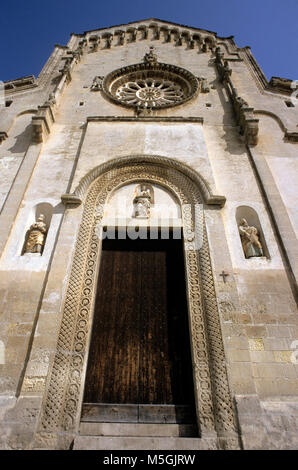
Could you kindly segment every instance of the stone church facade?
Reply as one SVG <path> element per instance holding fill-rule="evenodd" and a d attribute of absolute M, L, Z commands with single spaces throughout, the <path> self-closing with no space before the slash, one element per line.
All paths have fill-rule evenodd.
<path fill-rule="evenodd" d="M 67 46 L 57 45 L 37 79 L 31 76 L 5 82 L 5 106 L 0 109 L 0 218 L 0 323 L 0 420 L 1 449 L 298 449 L 298 395 L 297 236 L 297 102 L 294 82 L 281 78 L 266 79 L 248 47 L 238 48 L 232 37 L 220 38 L 216 33 L 154 19 L 72 35 Z M 166 378 L 156 379 L 156 368 L 151 368 L 142 391 L 146 399 L 137 398 L 134 381 L 115 372 L 106 379 L 115 356 L 124 354 L 122 341 L 127 328 L 125 290 L 118 290 L 121 279 L 116 277 L 105 300 L 95 301 L 106 290 L 99 288 L 109 274 L 112 281 L 116 271 L 103 271 L 103 247 L 110 234 L 128 233 L 139 234 L 182 233 L 183 265 L 179 270 L 174 251 L 173 265 L 184 276 L 190 356 L 184 363 L 178 356 L 186 344 L 175 339 L 174 356 L 191 371 L 193 406 L 190 418 L 177 418 L 183 399 L 158 398 L 168 379 L 170 392 L 184 381 L 183 370 L 173 386 L 174 365 Z M 159 260 L 153 275 L 149 273 L 142 288 L 140 325 L 144 325 L 144 310 L 155 324 L 161 320 L 160 294 L 153 295 L 162 284 Z M 115 315 L 113 337 L 95 322 L 102 303 L 108 302 L 107 317 Z M 106 373 L 93 372 L 91 348 L 103 343 L 100 356 L 108 355 Z M 87 387 L 96 387 L 97 373 L 107 399 L 86 399 Z M 127 290 L 137 284 L 141 276 L 122 266 L 127 278 Z M 152 336 L 151 332 L 141 354 L 150 362 Z M 127 340 L 134 337 L 137 328 L 133 311 Z M 136 366 L 133 357 L 122 362 L 121 368 Z M 161 362 L 169 349 L 167 345 L 159 357 Z M 168 304 L 176 294 L 173 289 L 169 291 Z M 163 346 L 155 346 L 155 360 Z M 111 379 L 111 388 L 104 385 Z"/>

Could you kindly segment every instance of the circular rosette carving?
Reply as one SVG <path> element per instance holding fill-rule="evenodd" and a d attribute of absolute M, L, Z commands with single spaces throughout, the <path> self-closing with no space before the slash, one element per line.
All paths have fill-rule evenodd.
<path fill-rule="evenodd" d="M 145 63 L 141 63 L 119 69 L 111 73 L 104 79 L 103 86 L 103 91 L 107 94 L 109 98 L 121 105 L 129 107 L 150 108 L 158 109 L 170 107 L 181 104 L 192 98 L 198 92 L 198 82 L 195 76 L 186 70 L 172 65 L 160 63 L 151 64 Z"/>

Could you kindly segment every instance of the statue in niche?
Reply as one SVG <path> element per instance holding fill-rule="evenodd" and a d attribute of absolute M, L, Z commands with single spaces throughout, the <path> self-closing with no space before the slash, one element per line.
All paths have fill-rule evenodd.
<path fill-rule="evenodd" d="M 153 202 L 153 198 L 152 189 L 149 185 L 143 184 L 141 184 L 136 187 L 133 201 L 134 207 L 134 217 L 137 218 L 148 218 L 150 217 L 150 213 L 151 203 Z"/>
<path fill-rule="evenodd" d="M 244 217 L 240 222 L 239 227 L 239 231 L 241 239 L 243 250 L 246 258 L 257 257 L 263 256 L 263 249 L 261 244 L 259 240 L 258 231 L 256 227 L 252 226 L 250 227 Z"/>
<path fill-rule="evenodd" d="M 40 214 L 36 222 L 30 226 L 27 237 L 25 245 L 24 253 L 37 253 L 42 254 L 43 248 L 44 247 L 47 230 L 47 226 L 45 222 L 45 216 L 42 214 Z"/>

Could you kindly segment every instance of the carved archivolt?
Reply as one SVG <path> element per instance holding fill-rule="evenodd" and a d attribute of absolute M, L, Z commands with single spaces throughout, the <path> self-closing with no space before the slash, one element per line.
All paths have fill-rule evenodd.
<path fill-rule="evenodd" d="M 64 431 L 71 433 L 77 432 L 80 418 L 80 410 L 84 384 L 84 373 L 87 360 L 89 337 L 91 328 L 96 277 L 98 269 L 101 246 L 101 240 L 99 235 L 104 206 L 112 191 L 124 184 L 146 182 L 150 184 L 159 184 L 174 194 L 181 204 L 184 234 L 188 300 L 196 402 L 199 428 L 202 437 L 215 434 L 224 438 L 224 446 L 231 448 L 238 446 L 233 406 L 228 384 L 225 358 L 209 252 L 203 213 L 200 205 L 204 202 L 196 184 L 185 174 L 173 167 L 141 161 L 137 162 L 135 156 L 130 163 L 120 159 L 91 181 L 84 195 L 84 206 L 82 219 L 78 234 L 66 296 L 64 301 L 62 319 L 56 353 L 48 380 L 39 427 L 39 438 Z M 198 235 L 203 241 L 201 248 L 197 251 L 193 236 L 195 228 Z"/>

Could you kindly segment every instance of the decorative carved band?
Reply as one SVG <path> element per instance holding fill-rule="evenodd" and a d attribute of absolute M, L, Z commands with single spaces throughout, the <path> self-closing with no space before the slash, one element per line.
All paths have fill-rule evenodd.
<path fill-rule="evenodd" d="M 89 339 L 92 319 L 96 274 L 98 269 L 101 241 L 99 236 L 104 205 L 114 190 L 121 185 L 144 181 L 165 187 L 176 196 L 182 208 L 183 228 L 184 232 L 189 315 L 196 401 L 199 427 L 202 437 L 216 431 L 220 435 L 226 431 L 231 437 L 225 440 L 225 446 L 238 447 L 233 406 L 229 390 L 223 345 L 207 238 L 202 210 L 194 211 L 203 202 L 197 186 L 191 179 L 176 168 L 156 163 L 152 164 L 133 158 L 131 162 L 119 167 L 117 163 L 103 171 L 94 179 L 89 180 L 89 186 L 85 200 L 82 220 L 79 230 L 68 286 L 64 303 L 56 353 L 48 380 L 37 437 L 41 441 L 52 434 L 63 431 L 76 432 L 80 422 L 80 408 L 83 392 L 85 367 L 87 360 Z M 198 251 L 191 235 L 195 229 L 204 242 Z"/>
<path fill-rule="evenodd" d="M 125 165 L 133 163 L 140 163 L 148 165 L 156 165 L 168 168 L 176 169 L 179 172 L 181 172 L 189 178 L 194 183 L 198 186 L 200 193 L 203 198 L 203 202 L 207 204 L 217 205 L 223 207 L 225 203 L 226 199 L 224 196 L 213 194 L 209 185 L 200 174 L 184 163 L 172 158 L 164 157 L 157 155 L 136 155 L 132 156 L 126 156 L 114 159 L 103 164 L 90 171 L 80 182 L 73 194 L 79 198 L 83 198 L 90 184 L 101 174 L 117 166 L 119 168 Z"/>

